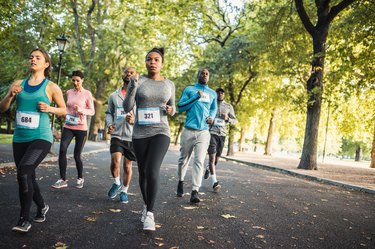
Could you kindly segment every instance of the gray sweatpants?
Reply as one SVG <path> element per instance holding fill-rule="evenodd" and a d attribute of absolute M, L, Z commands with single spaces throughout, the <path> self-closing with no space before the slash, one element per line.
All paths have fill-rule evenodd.
<path fill-rule="evenodd" d="M 210 134 L 208 130 L 195 130 L 184 128 L 181 135 L 180 150 L 180 157 L 178 163 L 178 176 L 180 181 L 184 181 L 184 178 L 186 174 L 193 150 L 194 150 L 194 162 L 192 172 L 192 190 L 197 190 L 198 192 L 201 185 L 205 167 L 204 166 L 204 162 L 207 150 L 209 145 L 210 139 Z"/>

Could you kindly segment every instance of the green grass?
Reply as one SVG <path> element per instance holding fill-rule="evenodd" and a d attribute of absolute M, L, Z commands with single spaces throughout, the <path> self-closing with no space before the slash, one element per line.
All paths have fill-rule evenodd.
<path fill-rule="evenodd" d="M 13 135 L 11 134 L 0 134 L 0 144 L 12 144 Z"/>

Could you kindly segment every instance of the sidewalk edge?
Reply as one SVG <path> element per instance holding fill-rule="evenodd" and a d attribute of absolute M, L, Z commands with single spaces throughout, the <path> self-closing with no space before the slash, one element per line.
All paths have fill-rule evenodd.
<path fill-rule="evenodd" d="M 353 185 L 348 183 L 337 181 L 329 179 L 312 176 L 285 169 L 272 166 L 269 166 L 261 164 L 249 162 L 224 156 L 221 157 L 224 159 L 240 163 L 253 167 L 276 172 L 286 174 L 305 179 L 313 181 L 316 181 L 325 184 L 337 186 L 342 187 L 346 189 L 354 190 L 366 193 L 375 195 L 375 190 L 363 187 L 357 185 Z"/>

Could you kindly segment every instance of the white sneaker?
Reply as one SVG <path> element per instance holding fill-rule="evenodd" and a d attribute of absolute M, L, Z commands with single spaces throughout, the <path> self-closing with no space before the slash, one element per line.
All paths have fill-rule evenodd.
<path fill-rule="evenodd" d="M 145 221 L 147 213 L 147 207 L 148 206 L 144 205 L 141 215 L 141 222 L 143 223 Z"/>
<path fill-rule="evenodd" d="M 83 178 L 79 178 L 78 177 L 77 182 L 76 188 L 83 188 L 84 179 Z"/>
<path fill-rule="evenodd" d="M 151 231 L 155 231 L 155 227 L 154 216 L 152 212 L 147 212 L 146 217 L 143 224 L 143 230 Z"/>
<path fill-rule="evenodd" d="M 59 179 L 59 180 L 50 187 L 58 189 L 60 188 L 64 188 L 68 187 L 68 180 Z"/>

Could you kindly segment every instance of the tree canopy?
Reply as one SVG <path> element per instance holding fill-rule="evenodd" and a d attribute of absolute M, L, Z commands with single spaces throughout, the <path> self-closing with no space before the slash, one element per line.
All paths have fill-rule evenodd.
<path fill-rule="evenodd" d="M 124 67 L 134 66 L 140 74 L 145 73 L 144 59 L 147 52 L 153 47 L 165 46 L 166 52 L 163 74 L 175 82 L 177 99 L 185 86 L 195 83 L 197 70 L 202 67 L 209 68 L 211 75 L 209 84 L 212 88 L 221 87 L 226 90 L 226 101 L 233 105 L 239 122 L 230 128 L 230 144 L 241 147 L 265 145 L 268 140 L 270 120 L 273 120 L 273 150 L 319 156 L 326 150 L 328 155 L 354 156 L 355 148 L 362 148 L 362 158 L 371 158 L 370 152 L 373 148 L 375 118 L 373 105 L 375 98 L 375 63 L 373 59 L 375 55 L 375 0 L 351 1 L 337 0 L 313 1 L 309 0 L 247 1 L 214 0 L 202 1 L 162 0 L 158 1 L 140 0 L 121 1 L 73 0 L 55 1 L 39 0 L 29 1 L 20 0 L 16 1 L 1 1 L 0 40 L 0 58 L 4 62 L 0 70 L 0 93 L 3 97 L 12 81 L 28 76 L 27 58 L 34 47 L 43 47 L 50 53 L 54 65 L 53 82 L 57 77 L 58 53 L 55 38 L 63 33 L 69 37 L 69 44 L 63 55 L 62 72 L 60 86 L 64 91 L 71 88 L 70 72 L 79 68 L 85 72 L 85 87 L 93 92 L 97 112 L 91 123 L 91 133 L 95 133 L 98 123 L 103 119 L 107 96 L 121 85 L 121 74 Z M 183 116 L 178 115 L 170 121 L 176 134 L 183 120 Z M 314 34 L 324 34 L 324 49 L 319 51 Z M 315 105 L 320 118 L 309 125 L 310 112 Z M 310 135 L 314 131 L 316 145 L 306 142 L 306 135 Z M 9 114 L 1 114 L 1 123 L 5 121 Z"/>

